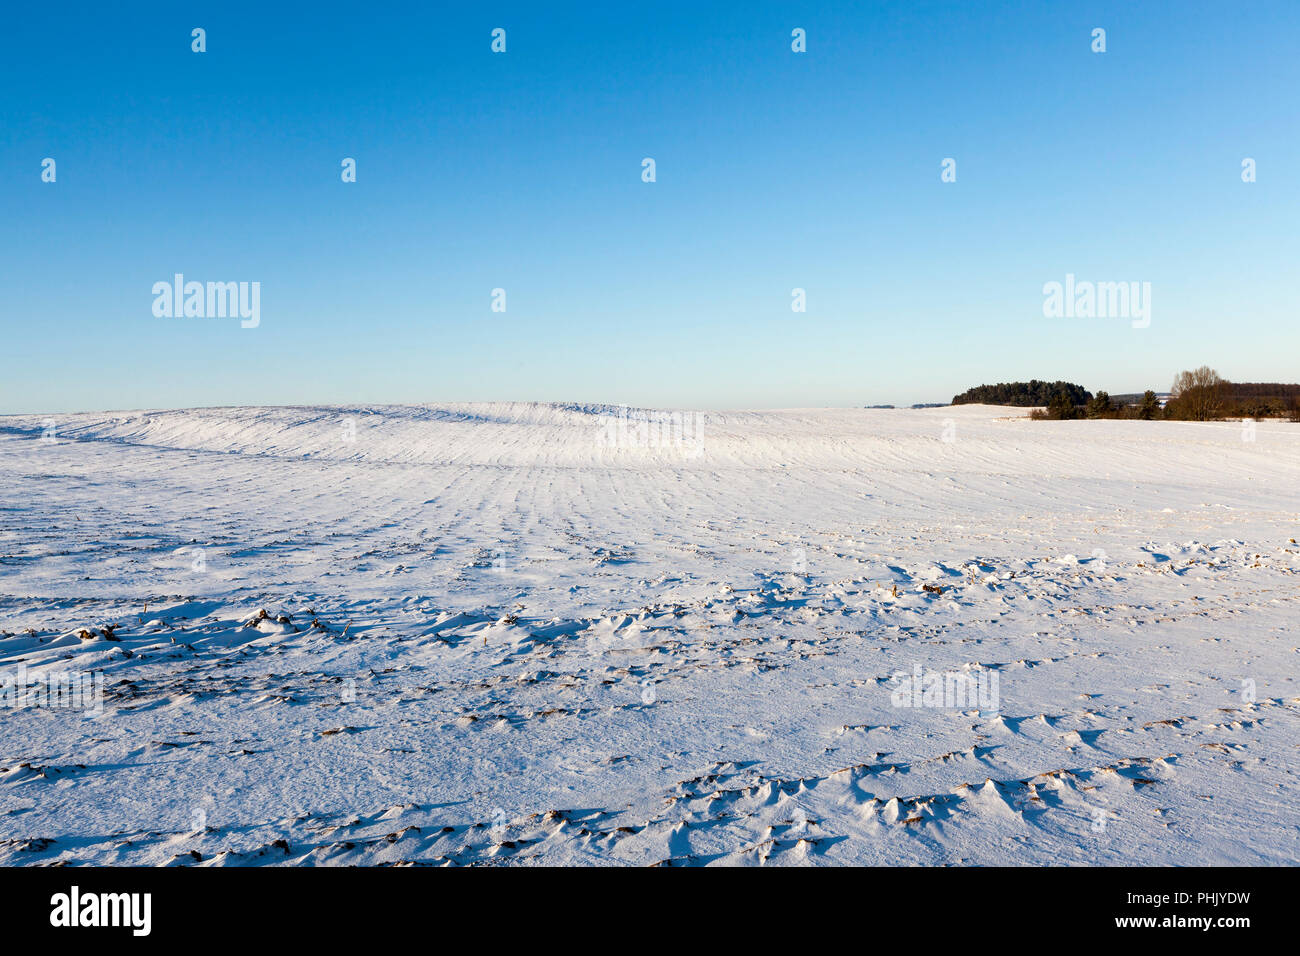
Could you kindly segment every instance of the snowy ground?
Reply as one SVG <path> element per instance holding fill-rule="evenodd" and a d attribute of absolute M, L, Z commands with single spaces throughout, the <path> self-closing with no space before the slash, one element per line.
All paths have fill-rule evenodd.
<path fill-rule="evenodd" d="M 1261 422 L 1251 438 L 1240 424 L 1030 421 L 990 407 L 709 414 L 690 442 L 608 437 L 607 407 L 520 405 L 211 409 L 0 419 L 0 674 L 103 673 L 103 708 L 0 707 L 0 864 L 498 863 L 693 864 L 1295 863 L 1300 860 L 1300 426 Z M 895 706 L 900 679 L 917 669 L 999 679 L 997 706 Z"/>

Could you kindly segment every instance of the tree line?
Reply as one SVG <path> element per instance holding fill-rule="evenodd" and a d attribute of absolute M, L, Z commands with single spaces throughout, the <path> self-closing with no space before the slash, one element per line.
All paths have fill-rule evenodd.
<path fill-rule="evenodd" d="M 1178 373 L 1163 407 L 1156 392 L 1148 390 L 1141 395 L 1115 401 L 1105 390 L 1094 394 L 1075 384 L 1061 381 L 1047 382 L 1038 380 L 977 386 L 954 397 L 952 404 L 978 403 L 1033 407 L 1031 418 L 1042 420 L 1097 418 L 1155 419 L 1205 421 L 1235 418 L 1256 418 L 1285 417 L 1294 422 L 1300 422 L 1300 384 L 1276 383 L 1232 383 L 1207 366 Z"/>

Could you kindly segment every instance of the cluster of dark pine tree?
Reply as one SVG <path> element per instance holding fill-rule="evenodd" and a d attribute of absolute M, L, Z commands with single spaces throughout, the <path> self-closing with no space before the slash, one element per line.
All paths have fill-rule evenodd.
<path fill-rule="evenodd" d="M 1046 406 L 1060 394 L 1072 405 L 1084 405 L 1093 395 L 1081 386 L 1063 381 L 1049 382 L 1034 379 L 1028 382 L 1000 383 L 996 385 L 981 385 L 970 389 L 954 397 L 951 404 L 984 404 L 1029 407 Z"/>
<path fill-rule="evenodd" d="M 1030 417 L 1035 419 L 1064 420 L 1090 418 L 1127 418 L 1150 420 L 1166 417 L 1155 392 L 1148 390 L 1133 403 L 1114 402 L 1106 391 L 1100 391 L 1081 405 L 1076 404 L 1062 391 L 1053 396 L 1044 408 L 1034 408 Z"/>

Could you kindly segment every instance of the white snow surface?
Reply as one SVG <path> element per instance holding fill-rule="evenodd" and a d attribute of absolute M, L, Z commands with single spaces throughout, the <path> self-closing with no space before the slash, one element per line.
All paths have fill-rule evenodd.
<path fill-rule="evenodd" d="M 1030 422 L 1018 410 L 977 406 L 913 410 L 705 412 L 697 444 L 611 447 L 602 437 L 613 406 L 526 404 L 424 406 L 240 408 L 0 417 L 0 674 L 103 673 L 102 709 L 0 706 L 0 864 L 264 865 L 269 864 L 1293 864 L 1300 860 L 1300 545 L 1300 425 L 1261 421 L 1250 440 L 1240 424 L 1120 421 Z M 914 671 L 998 675 L 998 706 L 894 706 L 898 677 Z"/>

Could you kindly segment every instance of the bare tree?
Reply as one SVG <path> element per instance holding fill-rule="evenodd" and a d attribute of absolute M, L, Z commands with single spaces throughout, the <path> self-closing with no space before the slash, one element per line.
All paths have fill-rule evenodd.
<path fill-rule="evenodd" d="M 1222 408 L 1227 384 L 1215 371 L 1207 366 L 1202 366 L 1194 370 L 1181 372 L 1174 381 L 1168 406 L 1173 409 L 1174 417 L 1202 421 L 1211 420 L 1218 416 Z"/>

